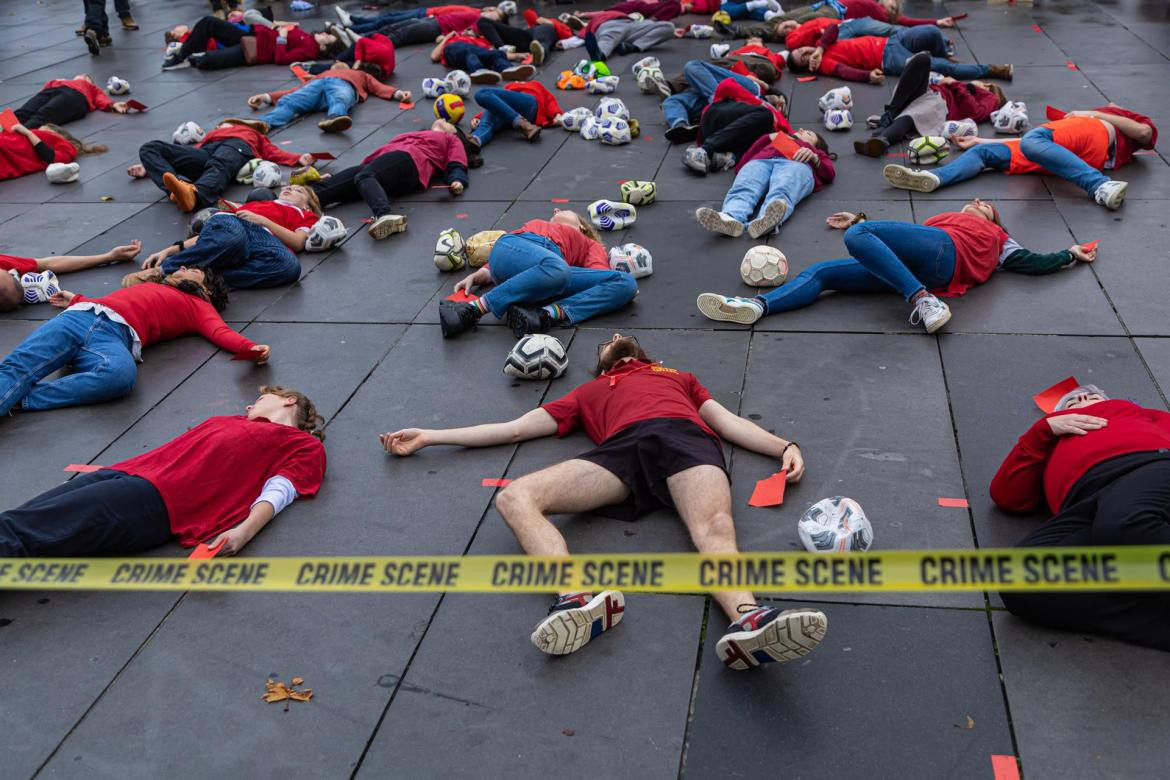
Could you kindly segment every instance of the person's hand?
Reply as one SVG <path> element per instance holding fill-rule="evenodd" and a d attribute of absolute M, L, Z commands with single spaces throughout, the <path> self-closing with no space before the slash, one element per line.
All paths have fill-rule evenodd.
<path fill-rule="evenodd" d="M 427 445 L 424 431 L 420 429 L 409 428 L 394 432 L 380 434 L 379 439 L 386 452 L 402 457 L 407 457 Z"/>
<path fill-rule="evenodd" d="M 834 229 L 844 230 L 853 225 L 857 215 L 851 212 L 844 211 L 833 214 L 826 219 L 827 226 Z"/>
<path fill-rule="evenodd" d="M 1098 118 L 1098 112 L 1090 110 L 1074 110 L 1066 113 L 1065 118 L 1081 117 L 1084 118 Z"/>
<path fill-rule="evenodd" d="M 450 191 L 453 196 L 457 196 L 462 194 L 464 190 L 464 186 L 461 182 L 457 181 L 450 184 Z"/>
<path fill-rule="evenodd" d="M 394 97 L 401 103 L 410 103 L 412 100 L 412 92 L 409 90 L 398 90 Z"/>
<path fill-rule="evenodd" d="M 271 103 L 271 97 L 266 92 L 248 97 L 247 103 L 252 109 L 257 110 Z"/>
<path fill-rule="evenodd" d="M 454 289 L 455 293 L 463 292 L 469 295 L 472 287 L 481 284 L 488 284 L 491 280 L 490 272 L 487 266 L 483 266 L 472 273 L 465 277 L 455 284 Z"/>
<path fill-rule="evenodd" d="M 256 355 L 252 358 L 256 365 L 265 365 L 270 357 L 271 349 L 268 345 L 258 344 L 251 347 L 250 351 Z"/>
<path fill-rule="evenodd" d="M 818 46 L 809 57 L 808 66 L 808 70 L 813 71 L 818 70 L 822 62 L 824 53 L 824 49 Z"/>
<path fill-rule="evenodd" d="M 133 178 L 144 178 L 146 175 L 145 167 L 141 164 L 133 164 L 127 167 L 127 174 Z"/>
<path fill-rule="evenodd" d="M 885 79 L 885 73 L 879 68 L 874 68 L 869 74 L 869 83 L 879 85 L 883 83 Z"/>
<path fill-rule="evenodd" d="M 819 165 L 820 159 L 816 153 L 810 149 L 805 147 L 801 147 L 792 155 L 792 160 L 797 162 L 808 163 L 815 165 Z"/>
<path fill-rule="evenodd" d="M 968 149 L 978 144 L 979 142 L 978 136 L 964 136 L 962 137 L 956 137 L 952 139 L 953 143 L 961 149 Z"/>
<path fill-rule="evenodd" d="M 471 119 L 470 124 L 470 129 L 475 130 L 479 125 L 481 121 L 481 117 L 477 115 Z"/>
<path fill-rule="evenodd" d="M 676 28 L 674 31 L 674 37 L 679 38 L 684 37 L 685 33 L 685 28 Z"/>
<path fill-rule="evenodd" d="M 168 257 L 178 251 L 176 247 L 171 246 L 153 253 L 146 258 L 142 265 L 142 269 L 152 269 L 157 267 Z"/>
<path fill-rule="evenodd" d="M 67 308 L 76 296 L 76 294 L 65 290 L 61 290 L 49 297 L 49 304 L 58 308 Z"/>
<path fill-rule="evenodd" d="M 1101 429 L 1109 423 L 1107 419 L 1090 415 L 1073 413 L 1046 418 L 1049 426 L 1053 433 L 1058 436 L 1067 435 L 1086 435 L 1089 431 Z"/>
<path fill-rule="evenodd" d="M 782 457 L 782 468 L 787 471 L 786 483 L 792 483 L 799 482 L 803 475 L 804 471 L 804 463 L 801 451 L 798 444 L 787 448 Z"/>
<path fill-rule="evenodd" d="M 141 249 L 141 241 L 135 238 L 130 244 L 118 246 L 114 248 L 109 252 L 109 256 L 112 262 L 123 262 L 133 260 L 139 253 Z"/>
<path fill-rule="evenodd" d="M 1089 248 L 1083 245 L 1075 245 L 1069 248 L 1069 251 L 1075 259 L 1082 262 L 1091 263 L 1097 258 L 1097 247 Z"/>
<path fill-rule="evenodd" d="M 297 161 L 298 165 L 303 166 L 312 164 L 315 160 L 314 156 L 310 153 L 307 153 L 300 155 Z"/>
<path fill-rule="evenodd" d="M 942 84 L 947 85 L 959 83 L 957 79 L 949 76 L 946 76 L 941 79 L 939 83 Z"/>
<path fill-rule="evenodd" d="M 270 228 L 276 224 L 270 219 L 254 212 L 241 210 L 242 211 L 235 212 L 235 216 L 242 220 L 264 227 Z"/>
<path fill-rule="evenodd" d="M 129 110 L 129 105 L 125 102 L 116 102 L 111 104 L 111 108 L 115 113 L 122 114 L 126 114 Z"/>
<path fill-rule="evenodd" d="M 229 556 L 237 554 L 250 540 L 247 532 L 242 529 L 242 526 L 236 526 L 220 534 L 207 544 L 210 548 L 216 548 L 222 541 L 222 546 L 216 552 L 216 556 Z"/>
<path fill-rule="evenodd" d="M 936 20 L 936 25 L 941 28 L 952 28 L 956 26 L 956 23 L 953 17 L 949 16 Z"/>

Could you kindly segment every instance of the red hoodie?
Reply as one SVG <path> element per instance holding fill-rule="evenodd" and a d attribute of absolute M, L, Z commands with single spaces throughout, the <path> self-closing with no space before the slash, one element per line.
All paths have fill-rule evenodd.
<path fill-rule="evenodd" d="M 947 119 L 958 119 L 969 118 L 978 123 L 987 122 L 992 111 L 997 110 L 998 98 L 993 92 L 966 83 L 958 82 L 951 84 L 941 84 L 930 87 L 942 97 L 947 106 Z"/>
<path fill-rule="evenodd" d="M 792 141 L 799 146 L 813 151 L 819 158 L 821 164 L 814 166 L 809 164 L 814 177 L 814 192 L 818 191 L 835 179 L 835 166 L 827 153 L 802 141 L 794 136 L 790 136 Z M 744 154 L 735 167 L 736 173 L 748 162 L 759 159 L 771 159 L 776 157 L 785 156 L 773 145 L 770 135 L 766 135 L 760 137 Z"/>
<path fill-rule="evenodd" d="M 256 24 L 252 29 L 256 40 L 257 64 L 273 63 L 280 65 L 288 65 L 295 62 L 316 60 L 318 56 L 318 47 L 313 35 L 298 28 L 284 28 L 286 43 L 278 43 L 278 33 L 274 29 Z"/>
<path fill-rule="evenodd" d="M 44 170 L 48 167 L 48 163 L 38 157 L 31 142 L 20 133 L 0 130 L 0 180 L 12 179 L 31 173 Z M 71 144 L 63 138 L 46 130 L 37 129 L 30 131 L 55 151 L 55 162 L 70 162 L 77 158 L 77 152 Z"/>
<path fill-rule="evenodd" d="M 107 110 L 112 106 L 112 102 L 103 90 L 94 84 L 84 79 L 62 80 L 58 79 L 47 82 L 42 89 L 44 90 L 57 87 L 65 87 L 81 93 L 85 97 L 90 111 L 101 110 Z"/>
<path fill-rule="evenodd" d="M 1026 512 L 1038 507 L 1042 493 L 1051 511 L 1057 513 L 1074 485 L 1087 471 L 1103 461 L 1126 454 L 1170 448 L 1170 413 L 1142 407 L 1128 401 L 1107 400 L 1076 409 L 1053 412 L 1036 422 L 1022 435 L 997 472 L 990 485 L 990 494 L 996 504 L 1007 511 Z M 1108 426 L 1082 435 L 1055 436 L 1047 422 L 1048 418 L 1066 414 L 1085 414 L 1108 419 Z"/>
<path fill-rule="evenodd" d="M 786 118 L 775 108 L 771 104 L 749 91 L 735 79 L 729 77 L 718 84 L 710 102 L 703 110 L 704 115 L 709 106 L 727 99 L 755 106 L 763 106 L 773 113 L 773 130 L 791 134 L 793 131 Z"/>
<path fill-rule="evenodd" d="M 273 144 L 267 137 L 250 128 L 240 125 L 228 125 L 224 127 L 217 128 L 206 134 L 204 138 L 196 147 L 202 147 L 210 142 L 232 138 L 243 140 L 249 147 L 255 157 L 271 161 L 287 167 L 296 167 L 299 163 L 300 155 L 281 149 Z"/>
<path fill-rule="evenodd" d="M 373 63 L 379 65 L 387 76 L 393 73 L 395 66 L 395 51 L 393 43 L 386 36 L 379 33 L 375 33 L 360 38 L 355 45 L 354 61 Z"/>

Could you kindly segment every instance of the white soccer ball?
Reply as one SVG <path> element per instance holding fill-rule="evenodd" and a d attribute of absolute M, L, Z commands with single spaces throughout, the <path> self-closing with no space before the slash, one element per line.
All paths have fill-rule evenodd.
<path fill-rule="evenodd" d="M 503 370 L 508 375 L 523 379 L 542 380 L 557 378 L 564 374 L 569 364 L 565 348 L 560 340 L 548 334 L 530 334 L 521 338 L 508 353 Z"/>
<path fill-rule="evenodd" d="M 164 56 L 168 58 L 172 57 L 174 55 L 178 54 L 182 47 L 182 42 L 178 41 L 169 42 L 165 48 Z"/>
<path fill-rule="evenodd" d="M 433 99 L 452 90 L 450 89 L 450 85 L 446 79 L 442 78 L 429 77 L 422 80 L 422 91 L 425 98 Z"/>
<path fill-rule="evenodd" d="M 648 250 L 635 243 L 627 243 L 610 249 L 609 254 L 611 269 L 631 274 L 636 279 L 651 275 L 653 271 L 652 257 Z"/>
<path fill-rule="evenodd" d="M 564 129 L 570 132 L 580 132 L 585 121 L 594 119 L 593 113 L 587 108 L 581 107 L 562 113 L 558 118 L 559 122 Z"/>
<path fill-rule="evenodd" d="M 59 163 L 55 162 L 48 165 L 45 170 L 46 177 L 51 184 L 63 184 L 75 182 L 80 178 L 80 172 L 81 168 L 80 164 L 75 162 L 65 163 Z"/>
<path fill-rule="evenodd" d="M 636 207 L 630 204 L 602 199 L 594 202 L 589 205 L 587 210 L 592 223 L 601 229 L 607 231 L 621 230 L 633 224 L 637 217 Z"/>
<path fill-rule="evenodd" d="M 942 137 L 952 142 L 957 138 L 970 137 L 978 136 L 978 128 L 976 123 L 973 119 L 967 118 L 956 120 L 949 120 L 944 123 L 941 133 Z"/>
<path fill-rule="evenodd" d="M 204 130 L 197 124 L 193 121 L 188 121 L 180 124 L 173 134 L 172 139 L 174 143 L 188 145 L 198 143 L 204 138 L 205 134 Z"/>
<path fill-rule="evenodd" d="M 620 80 L 618 76 L 610 75 L 595 78 L 588 82 L 585 90 L 591 94 L 606 94 L 615 92 L 619 84 Z"/>
<path fill-rule="evenodd" d="M 726 43 L 715 43 L 710 46 L 709 52 L 711 59 L 720 59 L 727 55 L 731 48 L 731 45 Z"/>
<path fill-rule="evenodd" d="M 1006 103 L 999 109 L 991 113 L 990 117 L 996 133 L 1016 135 L 1021 134 L 1028 128 L 1030 124 L 1027 114 L 1026 104 L 1018 101 Z"/>
<path fill-rule="evenodd" d="M 740 269 L 741 277 L 746 284 L 756 287 L 773 287 L 778 286 L 786 280 L 788 268 L 786 257 L 781 251 L 774 247 L 763 245 L 758 245 L 749 249 L 745 254 L 741 262 Z"/>
<path fill-rule="evenodd" d="M 621 198 L 625 202 L 637 206 L 650 204 L 655 200 L 657 190 L 656 183 L 652 181 L 635 181 L 631 180 L 620 183 Z"/>
<path fill-rule="evenodd" d="M 110 76 L 106 85 L 106 90 L 109 94 L 117 96 L 128 94 L 130 91 L 130 82 L 117 76 Z"/>
<path fill-rule="evenodd" d="M 468 96 L 471 91 L 472 82 L 468 73 L 462 70 L 453 70 L 446 75 L 445 79 L 451 91 L 461 96 Z"/>
<path fill-rule="evenodd" d="M 467 264 L 466 251 L 466 245 L 462 237 L 456 229 L 449 228 L 442 231 L 437 238 L 433 256 L 434 265 L 441 271 L 445 272 L 459 270 Z"/>
<path fill-rule="evenodd" d="M 60 291 L 60 286 L 54 271 L 47 270 L 40 272 L 28 272 L 21 276 L 19 281 L 23 289 L 23 300 L 25 304 L 47 303 L 52 295 Z"/>
<path fill-rule="evenodd" d="M 860 505 L 852 499 L 840 496 L 823 499 L 809 507 L 798 520 L 798 535 L 806 551 L 818 553 L 864 551 L 869 549 L 873 540 L 872 527 Z"/>
<path fill-rule="evenodd" d="M 190 237 L 197 235 L 201 232 L 208 219 L 215 214 L 221 211 L 218 207 L 207 207 L 196 212 L 189 222 L 187 236 Z"/>
<path fill-rule="evenodd" d="M 588 140 L 596 140 L 600 137 L 601 127 L 597 118 L 591 114 L 581 121 L 579 131 L 583 139 Z"/>
<path fill-rule="evenodd" d="M 818 107 L 823 113 L 832 109 L 851 109 L 853 105 L 851 90 L 849 86 L 843 86 L 827 91 L 818 101 Z"/>
<path fill-rule="evenodd" d="M 649 68 L 654 69 L 661 69 L 661 64 L 658 58 L 653 56 L 646 56 L 633 64 L 632 69 L 633 74 L 637 77 L 643 69 Z"/>
<path fill-rule="evenodd" d="M 306 239 L 305 251 L 318 252 L 326 251 L 341 243 L 347 237 L 347 229 L 339 218 L 331 216 L 323 216 L 313 225 Z"/>
<path fill-rule="evenodd" d="M 628 120 L 630 116 L 629 112 L 623 101 L 618 98 L 609 98 L 607 97 L 600 100 L 594 111 L 595 116 L 600 119 L 613 118 Z"/>
<path fill-rule="evenodd" d="M 686 32 L 687 35 L 696 39 L 707 39 L 713 36 L 715 31 L 713 25 L 693 24 L 689 26 Z"/>
<path fill-rule="evenodd" d="M 823 123 L 826 128 L 831 131 L 837 131 L 846 130 L 852 127 L 853 123 L 853 119 L 851 111 L 847 109 L 830 109 L 823 114 Z"/>
<path fill-rule="evenodd" d="M 598 137 L 602 143 L 610 145 L 622 145 L 628 143 L 632 140 L 632 132 L 629 124 L 626 120 L 615 118 L 603 118 L 596 121 L 598 129 Z"/>
<path fill-rule="evenodd" d="M 949 155 L 949 147 L 945 138 L 941 136 L 922 136 L 909 141 L 907 145 L 909 161 L 913 164 L 927 165 L 936 163 Z"/>
<path fill-rule="evenodd" d="M 590 59 L 581 59 L 573 66 L 573 73 L 582 76 L 587 79 L 593 79 L 597 74 L 597 67 Z"/>
<path fill-rule="evenodd" d="M 266 188 L 272 188 L 280 186 L 282 178 L 281 170 L 278 165 L 274 162 L 266 160 L 262 160 L 256 166 L 252 173 L 252 183 L 255 187 Z"/>
<path fill-rule="evenodd" d="M 512 16 L 516 14 L 518 10 L 515 0 L 502 0 L 497 7 L 504 16 Z"/>

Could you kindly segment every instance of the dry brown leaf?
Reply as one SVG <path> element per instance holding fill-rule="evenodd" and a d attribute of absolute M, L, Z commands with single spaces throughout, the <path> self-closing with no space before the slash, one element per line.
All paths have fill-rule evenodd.
<path fill-rule="evenodd" d="M 974 728 L 975 723 L 972 717 L 968 715 L 966 718 L 967 722 L 967 727 L 969 730 Z"/>
<path fill-rule="evenodd" d="M 293 678 L 291 682 L 292 686 L 298 686 L 304 684 L 304 678 L 299 676 Z"/>
<path fill-rule="evenodd" d="M 311 700 L 313 693 L 311 689 L 306 689 L 303 691 L 290 691 L 289 698 L 299 701 L 307 701 Z"/>
<path fill-rule="evenodd" d="M 285 709 L 287 710 L 289 701 L 299 701 L 306 702 L 311 700 L 313 693 L 311 689 L 295 690 L 295 686 L 303 683 L 303 678 L 298 677 L 293 680 L 294 689 L 281 682 L 270 679 L 266 681 L 266 690 L 261 699 L 268 703 L 275 703 L 283 701 L 286 703 Z"/>
<path fill-rule="evenodd" d="M 575 735 L 575 730 L 571 728 L 566 728 L 561 732 L 566 736 L 571 737 Z"/>

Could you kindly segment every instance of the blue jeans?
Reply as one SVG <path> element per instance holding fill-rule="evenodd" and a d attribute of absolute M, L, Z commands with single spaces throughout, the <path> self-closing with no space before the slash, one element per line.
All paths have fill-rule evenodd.
<path fill-rule="evenodd" d="M 953 63 L 946 58 L 947 46 L 945 37 L 939 28 L 933 26 L 925 25 L 900 29 L 887 40 L 883 55 L 882 70 L 889 75 L 900 75 L 910 57 L 919 52 L 929 52 L 931 56 L 931 70 L 940 74 L 962 80 L 981 79 L 989 73 L 989 66 L 983 65 Z"/>
<path fill-rule="evenodd" d="M 1090 195 L 1094 194 L 1099 186 L 1109 181 L 1109 177 L 1091 166 L 1070 150 L 1056 143 L 1053 139 L 1053 133 L 1050 128 L 1041 127 L 1030 130 L 1020 140 L 1020 150 L 1027 159 L 1042 166 L 1047 172 L 1065 179 L 1080 187 Z"/>
<path fill-rule="evenodd" d="M 742 2 L 732 2 L 729 0 L 723 0 L 720 10 L 726 12 L 732 20 L 749 19 L 760 21 L 764 20 L 767 9 L 757 9 L 753 11 L 748 11 L 746 3 Z"/>
<path fill-rule="evenodd" d="M 259 117 L 273 129 L 286 125 L 298 117 L 318 111 L 325 110 L 329 118 L 346 115 L 357 101 L 357 95 L 353 86 L 341 78 L 318 78 L 310 81 L 295 91 L 280 98 L 272 110 Z"/>
<path fill-rule="evenodd" d="M 698 123 L 702 110 L 710 101 L 719 83 L 727 78 L 733 78 L 753 94 L 759 95 L 760 91 L 758 85 L 746 77 L 710 63 L 699 60 L 691 60 L 684 65 L 683 74 L 691 89 L 671 95 L 662 102 L 662 110 L 668 126 L 673 127 L 681 125 Z"/>
<path fill-rule="evenodd" d="M 106 314 L 85 310 L 67 310 L 34 330 L 0 365 L 0 414 L 5 414 L 19 402 L 27 410 L 41 410 L 102 402 L 127 395 L 135 385 L 137 369 L 132 352 L 132 339 L 128 328 L 107 318 Z M 40 381 L 66 365 L 72 365 L 73 373 L 51 381 Z"/>
<path fill-rule="evenodd" d="M 940 187 L 944 187 L 974 178 L 985 169 L 1007 171 L 1010 164 L 1010 151 L 1007 145 L 1000 143 L 985 143 L 973 146 L 962 155 L 934 171 L 940 181 Z"/>
<path fill-rule="evenodd" d="M 792 215 L 795 205 L 813 192 L 814 178 L 811 169 L 807 164 L 790 160 L 782 157 L 749 161 L 743 166 L 737 175 L 723 202 L 722 211 L 745 223 L 762 214 L 767 204 L 778 199 L 785 201 L 787 210 L 780 224 L 786 222 Z"/>
<path fill-rule="evenodd" d="M 464 70 L 469 73 L 483 69 L 501 72 L 513 66 L 504 52 L 496 49 L 489 49 L 462 42 L 447 45 L 443 51 L 443 58 L 450 68 Z"/>
<path fill-rule="evenodd" d="M 528 94 L 495 87 L 485 87 L 476 91 L 473 98 L 476 103 L 485 109 L 479 124 L 472 133 L 483 146 L 490 142 L 496 130 L 514 126 L 519 117 L 532 121 L 536 120 L 538 104 L 536 98 Z"/>
<path fill-rule="evenodd" d="M 405 10 L 387 12 L 379 15 L 369 16 L 353 14 L 352 19 L 354 23 L 351 29 L 362 35 L 375 32 L 388 25 L 410 19 L 425 18 L 427 8 L 418 8 Z"/>
<path fill-rule="evenodd" d="M 269 231 L 255 224 L 229 216 L 215 216 L 205 224 L 195 244 L 165 259 L 161 265 L 163 272 L 169 274 L 181 267 L 198 268 L 208 267 L 218 272 L 229 286 L 236 289 L 280 286 L 296 282 L 300 274 L 300 262 L 296 255 Z"/>
<path fill-rule="evenodd" d="M 893 221 L 872 221 L 855 225 L 845 232 L 844 242 L 853 257 L 816 263 L 802 272 L 793 280 L 761 296 L 767 314 L 807 307 L 825 290 L 857 293 L 864 292 L 897 291 L 907 300 L 921 289 L 933 290 L 946 287 L 954 275 L 955 251 L 953 242 L 943 229 Z"/>
<path fill-rule="evenodd" d="M 867 17 L 850 19 L 841 23 L 838 28 L 838 39 L 842 40 L 864 36 L 889 37 L 903 29 L 901 26 L 886 23 Z"/>
<path fill-rule="evenodd" d="M 555 243 L 539 234 L 505 234 L 493 246 L 489 259 L 489 267 L 495 287 L 481 298 L 489 311 L 501 318 L 513 304 L 532 306 L 556 303 L 564 310 L 568 323 L 575 324 L 594 316 L 616 310 L 631 301 L 637 293 L 637 284 L 631 275 L 617 271 L 581 268 L 568 265 Z"/>

